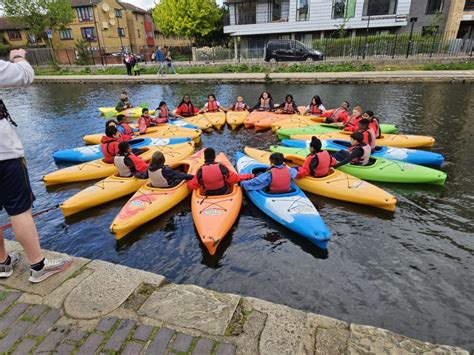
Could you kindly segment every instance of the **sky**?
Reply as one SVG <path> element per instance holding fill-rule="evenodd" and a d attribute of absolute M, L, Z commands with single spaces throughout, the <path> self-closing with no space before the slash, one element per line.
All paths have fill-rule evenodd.
<path fill-rule="evenodd" d="M 144 9 L 149 9 L 153 7 L 156 1 L 156 0 L 124 0 L 124 1 L 135 5 L 140 7 Z M 219 5 L 222 5 L 223 1 L 224 0 L 216 0 Z"/>

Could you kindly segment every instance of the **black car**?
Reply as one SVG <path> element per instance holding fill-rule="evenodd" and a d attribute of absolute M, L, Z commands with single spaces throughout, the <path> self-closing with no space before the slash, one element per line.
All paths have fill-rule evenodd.
<path fill-rule="evenodd" d="M 267 44 L 265 54 L 265 61 L 269 62 L 284 61 L 309 61 L 322 60 L 324 56 L 322 52 L 309 48 L 302 43 L 298 41 L 294 40 L 270 40 Z"/>

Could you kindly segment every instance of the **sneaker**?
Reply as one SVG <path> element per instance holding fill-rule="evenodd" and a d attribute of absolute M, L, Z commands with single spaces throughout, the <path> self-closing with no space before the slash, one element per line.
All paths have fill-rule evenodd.
<path fill-rule="evenodd" d="M 72 260 L 65 258 L 58 259 L 51 260 L 45 259 L 44 262 L 44 268 L 38 271 L 30 269 L 30 274 L 29 281 L 33 283 L 38 283 L 46 279 L 55 274 L 63 271 L 67 269 L 72 264 Z"/>
<path fill-rule="evenodd" d="M 9 254 L 11 261 L 9 265 L 4 264 L 0 264 L 0 278 L 6 278 L 12 275 L 14 267 L 20 262 L 21 258 L 19 253 L 15 252 L 14 252 L 10 254 Z"/>

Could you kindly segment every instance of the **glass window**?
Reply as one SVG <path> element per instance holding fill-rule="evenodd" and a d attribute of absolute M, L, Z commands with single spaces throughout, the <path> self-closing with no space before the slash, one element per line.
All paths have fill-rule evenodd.
<path fill-rule="evenodd" d="M 309 1 L 311 0 L 297 0 L 297 5 L 296 20 L 299 21 L 305 21 L 309 20 Z"/>
<path fill-rule="evenodd" d="M 270 21 L 278 21 L 282 19 L 282 13 L 281 0 L 272 0 L 269 2 L 270 10 L 269 8 Z"/>
<path fill-rule="evenodd" d="M 426 11 L 426 14 L 434 14 L 441 13 L 443 10 L 444 0 L 428 0 Z"/>
<path fill-rule="evenodd" d="M 77 16 L 79 21 L 82 22 L 92 21 L 92 7 L 77 7 L 76 10 Z"/>
<path fill-rule="evenodd" d="M 115 17 L 120 18 L 122 18 L 122 10 L 120 9 L 115 9 Z"/>
<path fill-rule="evenodd" d="M 22 37 L 20 31 L 16 30 L 9 30 L 8 33 L 9 40 L 14 41 L 18 41 L 22 40 Z"/>
<path fill-rule="evenodd" d="M 73 40 L 72 31 L 69 27 L 68 29 L 60 30 L 59 31 L 59 36 L 61 40 Z"/>
<path fill-rule="evenodd" d="M 464 10 L 466 11 L 470 11 L 474 10 L 474 0 L 466 0 Z"/>
<path fill-rule="evenodd" d="M 351 18 L 355 16 L 356 2 L 356 0 L 333 0 L 333 6 L 332 17 L 333 19 L 342 18 Z"/>
<path fill-rule="evenodd" d="M 125 37 L 125 29 L 121 27 L 119 27 L 118 30 L 118 36 L 121 37 Z"/>
<path fill-rule="evenodd" d="M 235 24 L 238 25 L 252 24 L 256 24 L 256 17 L 257 1 L 250 1 L 252 2 L 247 2 L 235 3 Z"/>
<path fill-rule="evenodd" d="M 396 14 L 398 0 L 366 0 L 364 4 L 364 16 L 390 15 Z"/>
<path fill-rule="evenodd" d="M 96 35 L 95 28 L 93 27 L 82 27 L 81 29 L 81 33 L 84 40 L 89 41 L 96 41 L 97 36 Z"/>

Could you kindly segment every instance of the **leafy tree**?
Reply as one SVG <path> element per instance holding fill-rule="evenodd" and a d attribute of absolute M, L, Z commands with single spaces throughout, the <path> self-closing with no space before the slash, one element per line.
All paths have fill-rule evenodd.
<path fill-rule="evenodd" d="M 224 7 L 219 7 L 219 11 L 220 15 L 214 25 L 214 29 L 205 36 L 198 36 L 196 39 L 197 44 L 201 46 L 216 46 L 214 45 L 228 47 L 230 40 L 230 34 L 224 34 L 223 28 L 224 26 L 224 19 L 228 14 L 228 10 Z"/>
<path fill-rule="evenodd" d="M 35 35 L 38 38 L 45 38 L 45 29 L 49 28 L 56 30 L 64 27 L 73 21 L 75 15 L 71 5 L 70 0 L 0 0 L 0 8 L 6 17 L 13 21 L 27 26 L 30 33 Z"/>
<path fill-rule="evenodd" d="M 163 0 L 153 9 L 153 16 L 155 23 L 163 34 L 168 35 L 177 35 L 185 37 L 195 41 L 208 35 L 217 29 L 219 21 L 222 21 L 222 12 L 214 0 Z"/>

